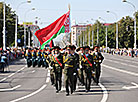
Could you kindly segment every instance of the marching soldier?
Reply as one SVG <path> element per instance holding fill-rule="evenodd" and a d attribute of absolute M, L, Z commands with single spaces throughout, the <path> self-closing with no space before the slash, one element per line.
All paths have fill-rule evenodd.
<path fill-rule="evenodd" d="M 99 51 L 99 46 L 95 46 L 94 49 L 93 57 L 94 63 L 96 70 L 96 84 L 98 85 L 101 71 L 101 64 L 104 58 L 100 52 Z"/>
<path fill-rule="evenodd" d="M 75 64 L 74 69 L 74 75 L 73 73 L 74 79 L 74 92 L 76 89 L 77 79 L 78 75 L 79 65 L 79 55 L 76 53 L 75 52 L 76 47 L 73 45 L 72 46 L 73 50 L 72 51 L 72 55 L 74 55 L 75 59 L 76 66 Z"/>
<path fill-rule="evenodd" d="M 80 81 L 83 86 L 84 84 L 84 77 L 83 72 L 84 68 L 81 66 L 79 66 L 80 69 L 78 71 L 78 76 Z M 76 50 L 79 54 L 79 65 L 81 65 L 81 62 L 83 58 L 84 51 L 83 47 L 80 47 Z"/>
<path fill-rule="evenodd" d="M 55 85 L 55 80 L 54 73 L 54 69 L 55 68 L 51 67 L 52 63 L 52 56 L 54 56 L 54 48 L 51 48 L 50 51 L 52 53 L 49 54 L 47 59 L 49 63 L 50 75 L 51 85 Z"/>
<path fill-rule="evenodd" d="M 26 55 L 27 62 L 27 66 L 30 67 L 32 63 L 31 60 L 32 57 L 31 52 L 31 48 L 29 48 L 28 51 L 27 50 L 25 57 Z"/>
<path fill-rule="evenodd" d="M 92 76 L 92 71 L 94 68 L 93 59 L 92 55 L 89 54 L 90 47 L 88 46 L 84 47 L 84 49 L 85 50 L 81 63 L 81 64 L 84 69 L 84 80 L 86 91 L 86 92 L 90 91 L 91 80 Z"/>
<path fill-rule="evenodd" d="M 56 55 L 52 56 L 52 65 L 51 65 L 54 69 L 55 79 L 56 93 L 57 93 L 61 90 L 62 82 L 62 76 L 63 62 L 63 57 L 59 51 L 60 49 L 60 47 L 56 46 L 54 48 L 55 54 Z"/>
<path fill-rule="evenodd" d="M 32 66 L 35 67 L 37 63 L 36 59 L 37 57 L 36 53 L 36 49 L 35 49 L 33 50 L 32 51 Z"/>
<path fill-rule="evenodd" d="M 67 47 L 66 45 L 66 49 L 67 55 L 65 55 L 63 56 L 64 68 L 64 80 L 66 91 L 66 96 L 70 95 L 69 94 L 69 88 L 70 86 L 71 95 L 73 92 L 73 85 L 74 87 L 73 82 L 74 84 L 73 80 L 73 76 L 75 63 L 75 59 L 73 55 L 71 54 L 73 49 L 71 45 L 68 45 Z"/>

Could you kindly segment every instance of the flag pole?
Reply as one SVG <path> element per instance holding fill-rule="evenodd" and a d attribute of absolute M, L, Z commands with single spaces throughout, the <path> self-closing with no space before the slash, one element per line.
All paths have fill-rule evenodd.
<path fill-rule="evenodd" d="M 69 12 L 70 10 L 70 4 L 68 4 Z"/>

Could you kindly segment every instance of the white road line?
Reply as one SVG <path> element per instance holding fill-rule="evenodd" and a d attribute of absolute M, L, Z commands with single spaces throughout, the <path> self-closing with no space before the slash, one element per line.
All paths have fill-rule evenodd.
<path fill-rule="evenodd" d="M 31 72 L 34 73 L 36 71 L 34 70 Z"/>
<path fill-rule="evenodd" d="M 138 64 L 138 62 L 135 61 L 130 59 L 121 59 L 117 58 L 119 59 L 115 58 L 111 57 L 113 58 L 109 59 L 109 60 L 113 59 L 123 61 L 128 62 L 132 61 L 130 62 L 133 63 Z"/>
<path fill-rule="evenodd" d="M 138 68 L 138 66 L 132 65 L 131 65 L 124 63 L 112 60 L 110 60 L 104 59 L 111 62 L 118 63 L 124 65 L 126 65 L 132 67 Z"/>
<path fill-rule="evenodd" d="M 106 102 L 108 98 L 108 93 L 105 87 L 100 83 L 99 84 L 99 85 L 103 91 L 103 96 L 101 102 Z"/>
<path fill-rule="evenodd" d="M 124 73 L 126 73 L 130 75 L 137 76 L 138 76 L 138 73 L 133 72 L 120 69 L 113 67 L 102 64 L 102 66 L 107 68 L 110 69 Z"/>
<path fill-rule="evenodd" d="M 44 89 L 47 85 L 47 84 L 50 80 L 50 77 L 48 77 L 46 79 L 46 84 L 45 84 L 40 88 L 34 92 L 27 95 L 14 100 L 10 101 L 11 102 L 16 102 L 22 100 L 23 100 L 32 96 L 38 93 Z M 50 72 L 49 70 L 47 74 L 47 77 L 48 75 Z"/>
<path fill-rule="evenodd" d="M 25 96 L 22 97 L 11 101 L 9 102 L 15 102 L 25 99 L 34 95 L 38 93 L 44 89 L 47 85 L 45 83 L 43 86 L 34 92 Z"/>
<path fill-rule="evenodd" d="M 4 89 L 0 89 L 0 92 L 7 91 L 11 91 L 16 89 L 22 86 L 20 85 L 18 85 L 12 88 Z"/>
<path fill-rule="evenodd" d="M 2 82 L 6 80 L 7 78 L 11 77 L 17 73 L 25 69 L 27 67 L 25 66 L 23 67 L 15 72 L 15 73 L 10 74 L 10 75 L 5 78 L 1 79 L 0 82 Z"/>
<path fill-rule="evenodd" d="M 50 79 L 50 77 L 47 77 L 46 82 L 47 83 L 49 83 Z"/>

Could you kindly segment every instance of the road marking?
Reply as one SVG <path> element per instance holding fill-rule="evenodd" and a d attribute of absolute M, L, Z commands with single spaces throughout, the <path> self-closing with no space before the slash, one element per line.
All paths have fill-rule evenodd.
<path fill-rule="evenodd" d="M 12 88 L 4 89 L 0 89 L 0 92 L 7 91 L 11 91 L 16 89 L 22 86 L 20 85 L 18 85 Z"/>
<path fill-rule="evenodd" d="M 112 59 L 118 60 L 122 61 L 129 62 L 131 61 L 131 63 L 133 63 L 138 64 L 138 62 L 135 61 L 130 59 L 125 60 L 127 59 L 121 59 L 117 58 L 119 59 L 115 58 L 112 57 Z M 110 58 L 109 60 L 111 60 Z M 128 61 L 128 60 L 129 60 L 130 61 Z"/>
<path fill-rule="evenodd" d="M 117 68 L 105 65 L 102 64 L 102 66 L 107 68 L 110 69 L 121 72 L 129 74 L 129 75 L 138 76 L 138 73 L 133 72 L 120 69 L 117 69 Z"/>
<path fill-rule="evenodd" d="M 138 68 L 138 66 L 126 64 L 126 63 L 119 62 L 112 60 L 108 60 L 108 61 L 121 64 L 124 65 L 126 65 L 132 67 Z M 106 58 L 105 60 L 107 60 Z"/>
<path fill-rule="evenodd" d="M 49 83 L 50 79 L 50 77 L 47 77 L 46 82 L 47 83 Z"/>
<path fill-rule="evenodd" d="M 36 70 L 32 71 L 32 73 L 36 72 L 34 71 Z"/>
<path fill-rule="evenodd" d="M 10 74 L 10 75 L 5 78 L 1 79 L 0 82 L 2 82 L 6 80 L 6 79 L 11 77 L 17 73 L 25 69 L 27 67 L 25 66 L 23 67 L 15 72 L 15 73 Z"/>
<path fill-rule="evenodd" d="M 44 89 L 47 85 L 45 83 L 43 86 L 34 92 L 25 96 L 22 97 L 11 101 L 9 102 L 15 102 L 25 99 L 34 95 L 38 93 Z"/>
<path fill-rule="evenodd" d="M 106 102 L 108 98 L 108 93 L 106 88 L 100 83 L 99 84 L 99 85 L 103 91 L 103 96 L 101 102 Z"/>
<path fill-rule="evenodd" d="M 50 80 L 50 77 L 48 77 L 46 79 L 46 84 L 45 84 L 40 88 L 34 92 L 25 96 L 19 98 L 11 101 L 9 102 L 16 102 L 22 100 L 23 100 L 32 96 L 38 93 L 44 89 L 47 85 L 47 84 Z M 48 71 L 47 75 L 48 76 L 48 73 L 50 73 L 50 71 Z"/>
<path fill-rule="evenodd" d="M 126 90 L 138 88 L 138 84 L 137 84 L 133 82 L 130 83 L 134 85 L 135 86 L 125 86 L 121 88 L 126 89 L 128 89 Z"/>

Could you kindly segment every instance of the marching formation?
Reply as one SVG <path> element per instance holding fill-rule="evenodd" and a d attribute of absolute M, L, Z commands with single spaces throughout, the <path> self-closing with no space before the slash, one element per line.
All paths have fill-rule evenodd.
<path fill-rule="evenodd" d="M 50 72 L 50 74 L 51 84 L 55 86 L 56 90 L 56 93 L 60 92 L 63 85 L 62 84 L 62 78 L 66 89 L 66 96 L 73 93 L 76 89 L 76 85 L 78 80 L 80 84 L 85 86 L 86 93 L 90 91 L 90 86 L 92 82 L 92 81 L 98 85 L 101 71 L 101 64 L 104 58 L 100 52 L 99 50 L 99 46 L 95 46 L 92 50 L 89 46 L 80 47 L 76 49 L 77 48 L 73 45 L 67 45 L 66 47 L 62 49 L 58 46 L 55 46 L 50 49 L 45 49 L 43 50 L 35 48 L 36 49 L 28 49 L 28 50 L 25 55 L 25 57 L 27 60 L 27 66 L 29 67 L 32 65 L 34 68 L 37 64 L 39 68 L 40 67 L 43 66 L 41 67 L 49 68 Z"/>

